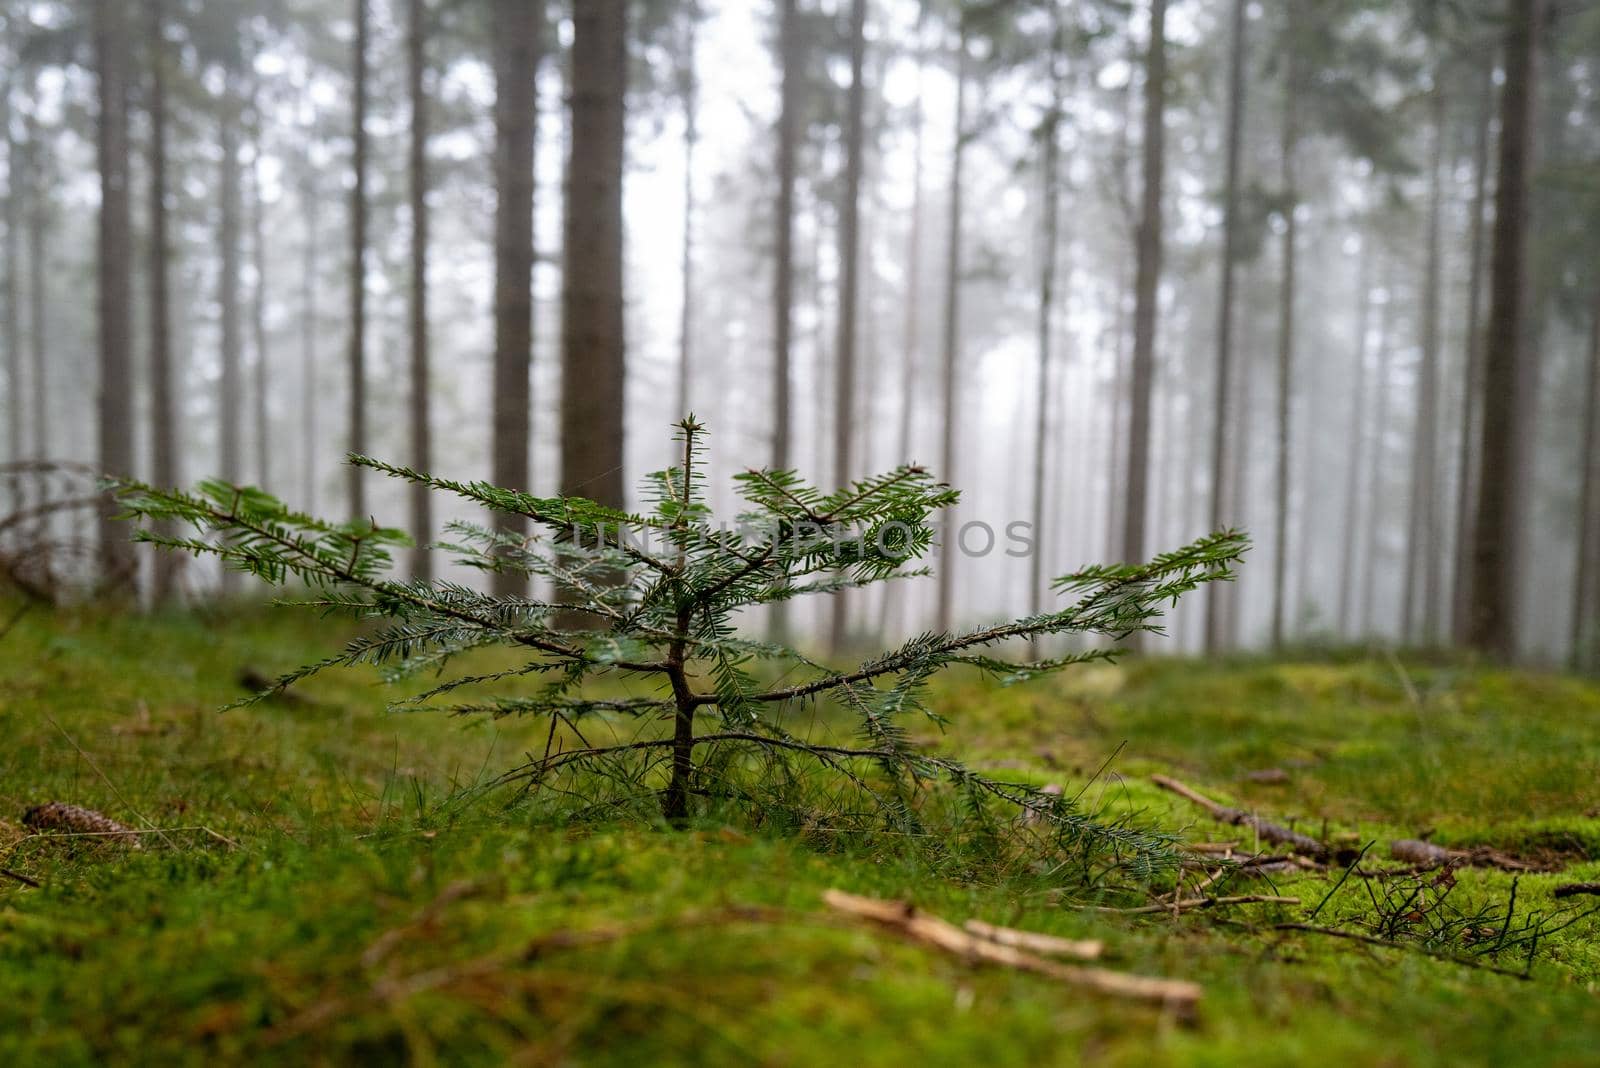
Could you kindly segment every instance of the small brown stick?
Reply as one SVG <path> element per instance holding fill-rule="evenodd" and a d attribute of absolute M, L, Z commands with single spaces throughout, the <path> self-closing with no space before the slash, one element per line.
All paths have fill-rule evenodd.
<path fill-rule="evenodd" d="M 1213 843 L 1184 843 L 1179 846 L 1182 851 L 1201 854 L 1214 854 L 1229 855 L 1238 850 L 1241 844 L 1237 842 L 1217 842 Z"/>
<path fill-rule="evenodd" d="M 1220 906 L 1250 904 L 1266 904 L 1297 905 L 1301 903 L 1298 897 L 1266 895 L 1240 895 L 1219 897 L 1211 896 L 1129 908 L 1096 906 L 1095 911 L 1132 915 L 1176 912 Z"/>
<path fill-rule="evenodd" d="M 969 933 L 1003 946 L 1007 946 L 1028 952 L 1090 960 L 1098 959 L 1103 954 L 1104 944 L 1101 940 L 1070 940 L 1047 934 L 992 925 L 978 919 L 969 919 L 963 926 Z"/>
<path fill-rule="evenodd" d="M 1582 895 L 1595 895 L 1600 896 L 1600 882 L 1581 882 L 1557 886 L 1552 892 L 1553 897 L 1558 899 Z"/>
<path fill-rule="evenodd" d="M 42 884 L 32 878 L 17 872 L 4 868 L 0 868 L 0 875 L 14 880 L 26 886 L 36 889 L 42 888 Z"/>
<path fill-rule="evenodd" d="M 1492 867 L 1507 871 L 1526 871 L 1535 870 L 1533 866 L 1488 847 L 1482 847 L 1470 850 L 1453 850 L 1420 840 L 1402 839 L 1390 842 L 1390 854 L 1394 859 L 1417 865 L 1425 870 L 1450 865 L 1468 865 L 1480 867 Z"/>
<path fill-rule="evenodd" d="M 1061 964 L 969 933 L 935 915 L 923 912 L 905 902 L 867 898 L 832 889 L 824 892 L 824 901 L 830 908 L 892 929 L 911 939 L 961 957 L 1015 968 L 1087 988 L 1102 994 L 1136 1000 L 1172 1009 L 1184 1021 L 1192 1020 L 1203 988 L 1192 982 L 1126 974 L 1103 969 Z"/>
<path fill-rule="evenodd" d="M 1252 828 L 1261 840 L 1286 845 L 1299 852 L 1315 857 L 1325 856 L 1329 850 L 1323 843 L 1285 827 L 1262 819 L 1246 811 L 1222 805 L 1181 782 L 1163 775 L 1154 774 L 1151 781 L 1159 787 L 1179 795 L 1205 810 L 1219 822 Z"/>

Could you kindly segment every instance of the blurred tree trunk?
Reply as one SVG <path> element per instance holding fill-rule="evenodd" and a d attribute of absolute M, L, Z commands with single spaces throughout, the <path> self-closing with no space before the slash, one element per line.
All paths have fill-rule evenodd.
<path fill-rule="evenodd" d="M 1370 277 L 1373 237 L 1370 233 L 1362 233 L 1357 274 L 1358 303 L 1354 368 L 1347 439 L 1350 450 L 1345 483 L 1339 579 L 1337 634 L 1341 639 L 1351 639 L 1352 610 L 1357 577 L 1355 569 L 1355 548 L 1362 529 L 1359 521 L 1361 475 L 1366 444 L 1365 423 L 1367 412 L 1366 381 L 1367 343 L 1371 306 Z"/>
<path fill-rule="evenodd" d="M 1432 101 L 1433 149 L 1430 164 L 1430 181 L 1422 319 L 1421 353 L 1416 387 L 1418 402 L 1413 449 L 1402 619 L 1402 639 L 1427 643 L 1437 640 L 1442 590 L 1442 558 L 1438 517 L 1438 426 L 1441 245 L 1445 127 L 1443 90 L 1436 87 Z"/>
<path fill-rule="evenodd" d="M 969 134 L 964 121 L 970 77 L 969 41 L 964 21 L 959 32 L 957 63 L 957 89 L 954 116 L 954 146 L 952 155 L 945 271 L 942 374 L 942 441 L 939 477 L 953 482 L 957 478 L 958 406 L 958 375 L 961 345 L 960 307 L 965 163 Z M 938 577 L 937 628 L 947 632 L 953 625 L 955 560 L 960 547 L 953 509 L 946 509 L 946 524 L 937 565 Z"/>
<path fill-rule="evenodd" d="M 98 466 L 107 476 L 132 476 L 133 450 L 131 327 L 131 269 L 132 251 L 129 196 L 129 164 L 126 8 L 120 0 L 95 0 L 93 9 L 98 107 L 98 154 L 101 198 L 98 228 L 99 349 Z M 99 519 L 99 547 L 106 577 L 120 585 L 132 580 L 132 546 L 125 525 L 115 519 L 118 507 L 109 493 L 104 496 Z"/>
<path fill-rule="evenodd" d="M 793 465 L 791 453 L 793 308 L 795 293 L 795 200 L 798 151 L 802 128 L 801 97 L 803 53 L 797 0 L 782 0 L 779 25 L 780 107 L 777 130 L 777 190 L 774 285 L 774 347 L 772 371 L 772 466 L 781 471 Z M 772 638 L 779 641 L 785 640 L 788 623 L 787 605 L 780 601 L 771 606 L 769 619 Z"/>
<path fill-rule="evenodd" d="M 170 319 L 170 246 L 168 213 L 166 67 L 170 57 L 165 38 L 165 0 L 148 0 L 147 46 L 149 69 L 149 244 L 150 416 L 152 480 L 157 487 L 173 487 L 181 484 L 178 416 L 172 361 Z M 157 551 L 153 560 L 153 593 L 158 602 L 173 597 L 183 554 Z M 176 534 L 175 524 L 163 523 L 156 528 L 168 536 Z"/>
<path fill-rule="evenodd" d="M 1595 581 L 1600 545 L 1600 520 L 1596 513 L 1600 496 L 1596 486 L 1600 456 L 1600 382 L 1600 286 L 1592 299 L 1591 326 L 1584 401 L 1584 428 L 1580 460 L 1581 482 L 1576 539 L 1576 556 L 1571 633 L 1571 662 L 1576 671 L 1593 666 L 1600 598 Z"/>
<path fill-rule="evenodd" d="M 367 0 L 355 0 L 355 24 L 352 129 L 354 181 L 350 201 L 350 286 L 349 413 L 349 450 L 361 454 L 366 450 L 365 392 L 365 343 L 366 339 L 365 300 L 367 229 L 367 175 L 368 137 L 367 133 L 369 12 Z M 347 470 L 349 511 L 352 519 L 358 520 L 367 516 L 362 469 L 351 464 Z"/>
<path fill-rule="evenodd" d="M 221 154 L 219 170 L 218 303 L 220 318 L 220 392 L 218 410 L 218 446 L 221 478 L 233 484 L 245 481 L 242 440 L 243 397 L 240 308 L 240 219 L 242 212 L 239 124 L 240 120 L 235 71 L 231 64 L 225 68 L 220 106 L 218 135 Z M 224 570 L 225 580 L 235 574 Z"/>
<path fill-rule="evenodd" d="M 699 136 L 699 86 L 696 65 L 698 58 L 697 41 L 700 12 L 697 0 L 688 0 L 683 15 L 685 35 L 678 68 L 678 89 L 684 116 L 683 236 L 681 250 L 681 278 L 682 294 L 680 310 L 676 418 L 686 417 L 690 413 L 693 376 L 693 316 L 695 293 L 694 265 L 696 206 L 694 178 Z"/>
<path fill-rule="evenodd" d="M 1142 195 L 1136 242 L 1134 333 L 1131 374 L 1126 501 L 1120 557 L 1129 564 L 1145 560 L 1147 554 L 1153 388 L 1164 227 L 1162 209 L 1165 152 L 1166 56 L 1165 23 L 1167 0 L 1151 0 L 1149 39 L 1145 70 L 1145 99 L 1142 154 Z"/>
<path fill-rule="evenodd" d="M 431 444 L 428 297 L 428 105 L 425 86 L 428 6 L 425 0 L 409 0 L 407 45 L 410 109 L 409 170 L 411 283 L 410 302 L 409 431 L 412 467 L 420 471 L 431 471 L 433 462 Z M 410 486 L 410 523 L 416 546 L 412 554 L 412 576 L 419 581 L 432 581 L 432 556 L 428 547 L 433 537 L 432 495 L 425 485 Z"/>
<path fill-rule="evenodd" d="M 1049 402 L 1053 371 L 1052 345 L 1056 311 L 1056 285 L 1058 258 L 1060 191 L 1060 128 L 1065 100 L 1065 21 L 1059 0 L 1052 4 L 1053 23 L 1049 56 L 1051 92 L 1051 106 L 1043 122 L 1041 172 L 1042 229 L 1037 317 L 1037 358 L 1034 394 L 1035 414 L 1030 494 L 1032 551 L 1030 555 L 1028 595 L 1031 616 L 1042 613 L 1045 587 L 1043 539 L 1045 528 L 1046 469 L 1049 456 Z M 1040 654 L 1037 639 L 1031 645 L 1031 656 Z"/>
<path fill-rule="evenodd" d="M 833 482 L 836 487 L 847 486 L 854 472 L 853 440 L 856 427 L 857 318 L 860 283 L 860 202 L 865 150 L 865 104 L 866 0 L 852 0 L 850 12 L 850 46 L 851 80 L 848 96 L 845 138 L 845 177 L 839 234 L 840 277 L 834 425 Z M 843 648 L 848 627 L 848 598 L 842 590 L 831 597 L 830 646 L 836 652 Z"/>
<path fill-rule="evenodd" d="M 29 330 L 33 455 L 42 459 L 51 454 L 50 399 L 50 373 L 48 357 L 48 242 L 50 222 L 50 195 L 43 173 L 43 146 L 35 111 L 30 111 L 26 121 L 26 146 L 24 168 L 26 176 L 28 211 Z"/>
<path fill-rule="evenodd" d="M 1209 526 L 1213 531 L 1232 525 L 1224 505 L 1228 498 L 1227 455 L 1232 385 L 1234 294 L 1239 232 L 1240 166 L 1245 105 L 1245 0 L 1233 0 L 1230 58 L 1230 83 L 1228 101 L 1226 164 L 1224 195 L 1224 239 L 1217 332 L 1215 404 L 1211 446 L 1211 469 L 1212 477 Z M 1205 652 L 1217 653 L 1224 643 L 1225 623 L 1221 587 L 1213 586 L 1206 594 Z"/>
<path fill-rule="evenodd" d="M 565 221 L 563 307 L 563 373 L 561 437 L 561 490 L 621 509 L 625 504 L 624 446 L 625 372 L 623 231 L 622 209 L 627 61 L 627 0 L 587 0 L 575 8 L 572 54 L 571 137 Z"/>
<path fill-rule="evenodd" d="M 1385 298 L 1379 310 L 1376 340 L 1377 364 L 1373 387 L 1376 404 L 1366 489 L 1368 502 L 1364 533 L 1362 609 L 1363 613 L 1362 635 L 1371 638 L 1376 623 L 1377 569 L 1380 542 L 1379 533 L 1384 517 L 1383 505 L 1388 497 L 1384 490 L 1383 480 L 1387 426 L 1390 405 L 1392 348 L 1391 339 L 1391 321 L 1394 313 L 1395 291 L 1392 280 L 1387 274 L 1383 286 Z"/>
<path fill-rule="evenodd" d="M 1297 221 L 1298 191 L 1295 164 L 1298 134 L 1296 112 L 1299 89 L 1296 0 L 1284 0 L 1283 103 L 1280 143 L 1281 179 L 1285 221 L 1281 250 L 1283 272 L 1280 287 L 1279 328 L 1277 362 L 1275 507 L 1271 641 L 1274 650 L 1283 647 L 1286 614 L 1291 445 L 1291 409 L 1293 378 L 1297 253 Z"/>
<path fill-rule="evenodd" d="M 495 0 L 493 19 L 496 96 L 494 107 L 495 143 L 495 178 L 497 194 L 495 261 L 492 480 L 499 487 L 526 491 L 531 489 L 529 435 L 531 394 L 533 222 L 533 177 L 536 117 L 536 85 L 542 5 L 520 0 Z M 492 584 L 497 595 L 514 595 L 526 592 L 526 577 L 506 572 L 494 574 Z M 524 518 L 498 512 L 493 518 L 496 529 L 513 537 L 527 532 Z"/>
<path fill-rule="evenodd" d="M 317 443 L 320 431 L 318 421 L 318 352 L 319 318 L 318 285 L 320 228 L 319 213 L 320 193 L 308 146 L 301 158 L 300 204 L 303 214 L 303 239 L 301 273 L 301 426 L 300 431 L 301 481 L 307 510 L 315 515 L 317 508 L 318 488 L 316 471 Z"/>
<path fill-rule="evenodd" d="M 255 362 L 252 389 L 254 440 L 257 476 L 260 485 L 269 490 L 275 487 L 272 470 L 272 434 L 270 406 L 271 359 L 266 317 L 268 291 L 265 228 L 265 200 L 263 191 L 261 162 L 263 154 L 265 126 L 261 110 L 259 76 L 253 74 L 248 103 L 251 119 L 250 212 L 252 264 L 255 277 L 251 295 L 251 331 Z"/>
<path fill-rule="evenodd" d="M 1476 123 L 1473 158 L 1474 190 L 1471 205 L 1469 252 L 1470 259 L 1467 306 L 1465 372 L 1457 466 L 1458 480 L 1451 620 L 1454 641 L 1465 644 L 1470 601 L 1473 524 L 1477 491 L 1477 451 L 1475 446 L 1482 422 L 1484 345 L 1481 316 L 1481 300 L 1483 292 L 1485 221 L 1489 164 L 1490 128 L 1494 112 L 1494 63 L 1486 58 L 1483 68 L 1479 110 Z"/>
<path fill-rule="evenodd" d="M 0 128 L 4 129 L 7 177 L 4 211 L 5 237 L 4 290 L 4 341 L 6 364 L 6 396 L 7 400 L 6 459 L 13 462 L 21 460 L 24 454 L 24 362 L 21 329 L 21 289 L 20 285 L 22 216 L 20 146 L 13 127 L 13 77 L 8 75 L 0 86 Z"/>
<path fill-rule="evenodd" d="M 1468 639 L 1472 648 L 1508 660 L 1516 653 L 1514 575 L 1518 550 L 1517 481 L 1526 432 L 1521 424 L 1527 417 L 1521 397 L 1525 377 L 1521 372 L 1529 181 L 1537 41 L 1543 6 L 1542 0 L 1508 0 L 1505 36 L 1505 77 L 1501 98 L 1501 124 L 1490 280 L 1490 303 L 1485 352 L 1484 405 L 1481 433 L 1478 509 L 1474 532 Z"/>

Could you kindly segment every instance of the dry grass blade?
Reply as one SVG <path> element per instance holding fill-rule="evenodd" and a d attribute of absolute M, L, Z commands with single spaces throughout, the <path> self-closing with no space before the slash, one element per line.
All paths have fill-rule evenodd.
<path fill-rule="evenodd" d="M 999 944 L 972 934 L 935 915 L 921 911 L 907 903 L 863 897 L 832 888 L 824 893 L 824 901 L 830 908 L 892 929 L 916 941 L 964 958 L 1027 971 L 1107 995 L 1156 1005 L 1170 1010 L 1186 1021 L 1193 1019 L 1203 990 L 1197 983 L 1127 974 L 1103 969 L 1061 964 L 1011 946 Z"/>

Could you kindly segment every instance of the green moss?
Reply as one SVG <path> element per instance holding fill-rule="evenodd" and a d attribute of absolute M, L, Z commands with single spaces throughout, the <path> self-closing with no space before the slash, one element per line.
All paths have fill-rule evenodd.
<path fill-rule="evenodd" d="M 244 665 L 275 672 L 325 651 L 333 636 L 293 615 L 244 612 L 208 618 L 30 614 L 0 645 L 0 821 L 41 800 L 67 800 L 179 830 L 141 852 L 0 836 L 4 866 L 44 883 L 40 891 L 0 880 L 0 1064 L 398 1063 L 501 1064 L 513 1058 L 604 1064 L 1102 1064 L 1121 1065 L 1589 1063 L 1600 1044 L 1600 924 L 1592 918 L 1552 936 L 1527 982 L 1403 952 L 1270 928 L 1308 909 L 1274 906 L 1141 919 L 1052 904 L 1039 874 L 942 869 L 916 851 L 834 839 L 825 852 L 798 838 L 709 820 L 681 833 L 626 822 L 560 826 L 466 789 L 545 743 L 537 721 L 466 722 L 382 712 L 387 697 L 367 674 L 332 674 L 305 691 L 306 700 L 220 714 Z M 1404 680 L 1387 661 L 1139 663 L 1028 689 L 957 679 L 941 695 L 951 726 L 939 744 L 1020 776 L 1078 789 L 1122 742 L 1122 755 L 1087 795 L 1213 840 L 1240 836 L 1147 782 L 1158 769 L 1225 801 L 1362 841 L 1433 832 L 1437 840 L 1559 860 L 1567 871 L 1519 878 L 1521 909 L 1551 910 L 1559 881 L 1600 877 L 1595 782 L 1600 780 L 1600 694 L 1584 681 L 1409 662 Z M 820 893 L 829 887 L 914 899 L 958 922 L 970 916 L 1109 943 L 1113 968 L 1197 979 L 1208 991 L 1197 1029 L 1025 974 L 979 967 L 822 916 Z M 1456 892 L 1463 908 L 1505 902 L 1512 875 L 1468 870 Z M 1364 888 L 1348 885 L 1317 920 L 1335 924 L 1367 909 Z M 777 918 L 698 923 L 693 918 L 736 904 L 782 909 Z M 1279 882 L 1278 891 L 1316 902 L 1330 882 L 1315 875 Z M 604 929 L 615 936 L 587 945 L 561 935 Z M 1281 767 L 1288 781 L 1268 785 L 1245 773 Z"/>

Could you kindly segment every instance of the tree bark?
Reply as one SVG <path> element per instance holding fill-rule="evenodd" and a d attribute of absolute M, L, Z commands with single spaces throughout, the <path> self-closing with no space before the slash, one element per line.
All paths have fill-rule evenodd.
<path fill-rule="evenodd" d="M 565 221 L 565 260 L 563 303 L 562 491 L 618 508 L 625 506 L 624 449 L 625 377 L 623 187 L 624 161 L 624 115 L 627 75 L 627 0 L 586 0 L 575 9 L 572 54 L 572 125 Z"/>
<path fill-rule="evenodd" d="M 1532 123 L 1534 119 L 1536 50 L 1543 0 L 1508 0 L 1505 36 L 1505 78 L 1501 99 L 1501 126 L 1490 277 L 1490 304 L 1485 353 L 1484 405 L 1480 452 L 1480 487 L 1473 543 L 1472 588 L 1467 637 L 1472 648 L 1506 661 L 1516 653 L 1514 574 L 1518 551 L 1517 480 L 1524 437 L 1521 364 Z"/>
<path fill-rule="evenodd" d="M 857 318 L 860 283 L 860 202 L 865 150 L 865 104 L 866 0 L 852 0 L 850 12 L 851 83 L 848 95 L 845 140 L 845 177 L 839 234 L 840 273 L 834 421 L 833 482 L 838 488 L 848 485 L 854 469 L 853 443 L 856 426 Z M 831 595 L 830 647 L 836 651 L 843 649 L 848 627 L 848 599 L 842 591 Z"/>
<path fill-rule="evenodd" d="M 366 124 L 368 97 L 368 55 L 369 19 L 368 0 L 355 0 L 355 22 L 352 136 L 354 181 L 350 199 L 350 267 L 349 290 L 350 340 L 348 370 L 349 378 L 349 449 L 356 454 L 366 450 L 366 385 L 365 362 L 366 332 L 366 284 L 368 139 Z M 362 468 L 349 464 L 347 472 L 348 507 L 352 520 L 359 520 L 367 516 Z"/>
<path fill-rule="evenodd" d="M 101 196 L 98 230 L 99 347 L 98 466 L 106 475 L 127 477 L 132 474 L 133 448 L 131 331 L 131 228 L 130 219 L 126 8 L 117 0 L 95 0 L 93 11 L 99 106 L 98 147 Z M 111 493 L 105 493 L 99 515 L 99 548 L 106 579 L 120 585 L 132 579 L 132 547 L 125 525 L 116 520 L 118 508 Z"/>
<path fill-rule="evenodd" d="M 321 238 L 319 216 L 320 194 L 308 149 L 301 158 L 302 168 L 300 198 L 303 215 L 303 239 L 301 273 L 301 382 L 301 481 L 307 510 L 316 515 L 318 499 L 317 462 L 317 444 L 320 432 L 318 417 L 318 350 L 319 324 L 318 279 L 319 263 L 318 248 Z"/>
<path fill-rule="evenodd" d="M 960 309 L 965 166 L 968 137 L 965 116 L 970 76 L 969 44 L 964 22 L 958 39 L 957 84 L 946 247 L 942 369 L 941 374 L 942 418 L 942 442 L 939 478 L 955 481 L 957 474 L 959 360 L 961 353 L 961 330 Z M 953 509 L 947 509 L 938 565 L 937 628 L 946 632 L 953 626 L 955 560 L 959 549 Z"/>
<path fill-rule="evenodd" d="M 780 110 L 777 141 L 778 192 L 776 209 L 773 394 L 773 468 L 783 471 L 791 466 L 791 374 L 794 289 L 794 223 L 798 149 L 801 132 L 800 98 L 803 58 L 797 0 L 782 0 L 779 40 L 781 71 Z"/>
<path fill-rule="evenodd" d="M 1298 50 L 1296 12 L 1296 0 L 1284 0 L 1285 37 L 1283 83 L 1284 96 L 1280 142 L 1282 192 L 1285 202 L 1281 252 L 1283 273 L 1280 286 L 1276 421 L 1275 507 L 1271 643 L 1274 650 L 1283 647 L 1287 596 L 1288 520 L 1290 503 L 1291 423 L 1295 327 L 1298 191 L 1295 164 L 1297 145 Z"/>
<path fill-rule="evenodd" d="M 1376 621 L 1375 603 L 1377 591 L 1378 533 L 1384 516 L 1382 507 L 1387 497 L 1382 484 L 1382 476 L 1385 469 L 1385 440 L 1390 407 L 1392 350 L 1390 328 L 1394 310 L 1395 292 L 1392 281 L 1385 281 L 1385 299 L 1379 311 L 1379 322 L 1376 343 L 1378 362 L 1373 386 L 1376 399 L 1376 408 L 1367 478 L 1368 508 L 1365 525 L 1365 550 L 1363 556 L 1363 633 L 1371 637 Z"/>
<path fill-rule="evenodd" d="M 1211 447 L 1211 496 L 1209 526 L 1214 531 L 1230 525 L 1225 506 L 1227 499 L 1227 453 L 1232 385 L 1233 312 L 1236 262 L 1238 254 L 1238 228 L 1240 169 L 1245 100 L 1245 0 L 1233 0 L 1224 205 L 1224 235 L 1217 331 L 1215 402 Z M 1225 623 L 1221 591 L 1215 584 L 1206 594 L 1205 648 L 1208 653 L 1217 653 L 1224 643 Z"/>
<path fill-rule="evenodd" d="M 149 244 L 150 416 L 152 480 L 158 487 L 173 487 L 181 484 L 178 416 L 175 398 L 170 322 L 170 244 L 167 205 L 167 136 L 166 69 L 168 50 L 165 38 L 165 0 L 148 0 L 148 31 L 150 150 L 149 167 Z M 173 597 L 183 554 L 158 551 L 153 558 L 153 594 L 158 602 Z M 175 524 L 163 523 L 157 531 L 170 536 L 176 533 Z"/>
<path fill-rule="evenodd" d="M 411 219 L 410 250 L 411 257 L 409 403 L 408 408 L 412 466 L 423 472 L 432 470 L 428 304 L 428 147 L 429 131 L 426 89 L 428 6 L 425 0 L 410 0 L 408 12 L 408 86 L 411 116 L 409 148 L 409 188 Z M 420 484 L 410 487 L 410 522 L 416 546 L 412 554 L 412 576 L 425 583 L 433 578 L 432 555 L 429 549 L 433 531 L 432 495 L 428 487 Z"/>
<path fill-rule="evenodd" d="M 529 437 L 532 344 L 533 184 L 536 117 L 536 93 L 541 5 L 522 0 L 495 0 L 494 19 L 496 98 L 494 106 L 497 205 L 495 261 L 492 481 L 500 487 L 522 490 L 531 489 Z M 516 595 L 526 592 L 527 578 L 512 571 L 494 574 L 491 584 L 498 595 Z M 527 532 L 523 518 L 498 512 L 492 519 L 497 530 L 518 538 Z"/>
<path fill-rule="evenodd" d="M 1159 309 L 1159 289 L 1163 249 L 1163 196 L 1165 149 L 1166 56 L 1165 23 L 1167 0 L 1151 0 L 1149 40 L 1146 62 L 1142 157 L 1143 186 L 1136 244 L 1134 334 L 1131 375 L 1127 481 L 1121 559 L 1132 564 L 1146 559 L 1148 536 L 1146 528 L 1149 502 L 1152 402 Z"/>

